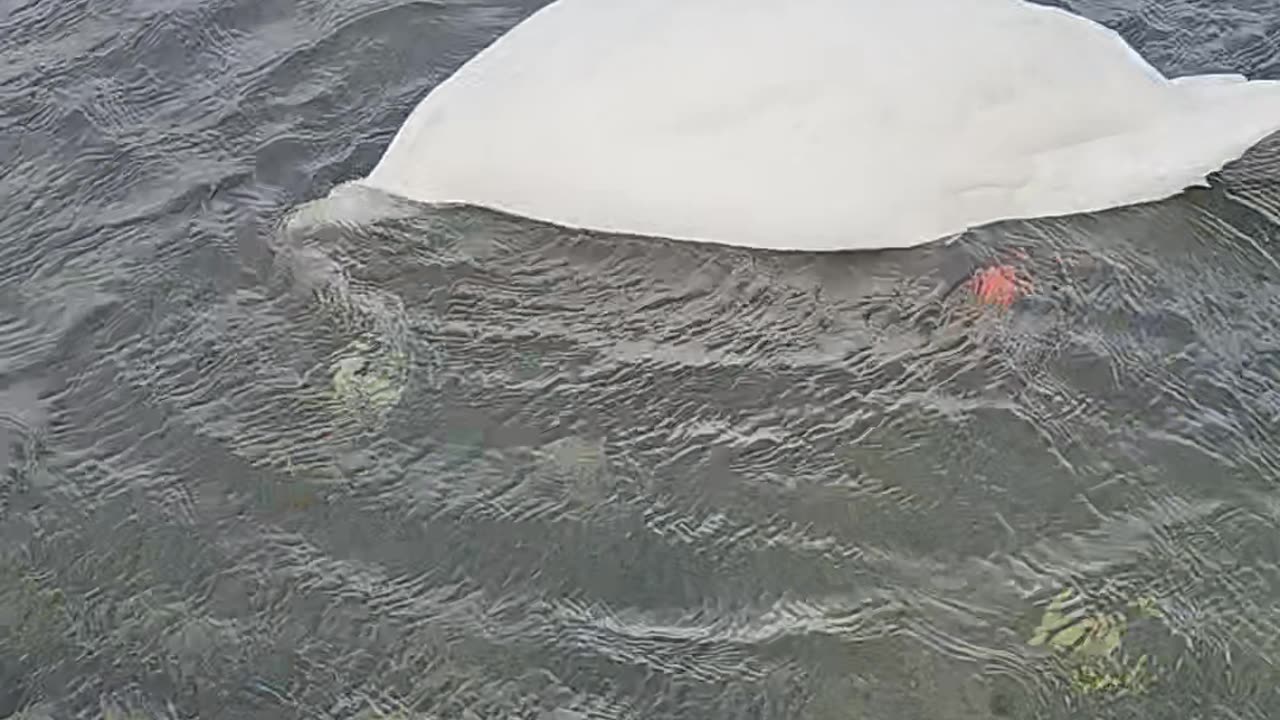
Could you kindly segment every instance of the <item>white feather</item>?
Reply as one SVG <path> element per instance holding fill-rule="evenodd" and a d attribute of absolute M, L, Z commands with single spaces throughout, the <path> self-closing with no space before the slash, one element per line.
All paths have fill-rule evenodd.
<path fill-rule="evenodd" d="M 429 94 L 414 110 L 365 184 L 418 201 L 480 205 L 565 226 L 775 249 L 836 250 L 913 246 L 1002 219 L 1063 215 L 1162 199 L 1196 184 L 1280 127 L 1280 82 L 1248 82 L 1238 75 L 1166 79 L 1113 32 L 1082 17 L 1017 0 L 557 0 L 514 28 Z"/>

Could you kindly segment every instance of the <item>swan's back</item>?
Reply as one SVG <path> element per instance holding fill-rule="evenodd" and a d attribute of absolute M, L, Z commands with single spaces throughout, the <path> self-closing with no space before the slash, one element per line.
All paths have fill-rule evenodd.
<path fill-rule="evenodd" d="M 1248 83 L 1236 76 L 1167 81 L 1111 31 L 1063 11 L 1004 0 L 558 0 L 500 39 L 428 96 L 410 117 L 366 183 L 427 202 L 467 202 L 569 226 L 769 248 L 826 250 L 910 246 L 1000 219 L 1068 214 L 1158 199 L 1195 184 L 1280 126 L 1280 83 Z"/>

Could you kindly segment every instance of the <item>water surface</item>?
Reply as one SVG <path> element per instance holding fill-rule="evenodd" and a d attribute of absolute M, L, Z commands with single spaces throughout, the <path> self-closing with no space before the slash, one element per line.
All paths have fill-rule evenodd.
<path fill-rule="evenodd" d="M 1165 203 L 1069 219 L 1005 223 L 947 245 L 884 253 L 792 255 L 571 232 L 475 209 L 429 209 L 338 185 L 367 173 L 411 107 L 428 89 L 539 3 L 231 0 L 0 2 L 0 461 L 0 718 L 529 718 L 538 720 L 709 718 L 1264 718 L 1280 716 L 1280 141 L 1269 141 L 1204 189 Z M 1119 29 L 1166 73 L 1237 71 L 1280 80 L 1280 15 L 1273 0 L 1098 0 L 1071 7 Z M 977 268 L 1010 262 L 1033 280 L 1032 293 L 1008 310 L 977 305 L 964 283 Z"/>

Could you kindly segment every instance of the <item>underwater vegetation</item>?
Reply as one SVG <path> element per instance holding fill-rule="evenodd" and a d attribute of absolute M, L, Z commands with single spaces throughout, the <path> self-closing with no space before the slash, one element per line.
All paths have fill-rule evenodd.
<path fill-rule="evenodd" d="M 1161 614 L 1154 598 L 1143 596 L 1130 601 L 1123 610 L 1099 611 L 1091 609 L 1085 598 L 1069 588 L 1054 597 L 1047 606 L 1029 641 L 1031 646 L 1048 648 L 1061 661 L 1073 689 L 1083 694 L 1131 692 L 1147 692 L 1155 683 L 1154 662 L 1146 653 L 1133 658 L 1124 648 L 1124 640 L 1131 622 L 1143 618 L 1159 618 Z"/>
<path fill-rule="evenodd" d="M 379 349 L 376 344 L 357 339 L 348 344 L 331 364 L 333 395 L 343 409 L 358 416 L 372 418 L 381 415 L 399 402 L 407 383 L 410 364 L 408 354 L 399 348 Z"/>

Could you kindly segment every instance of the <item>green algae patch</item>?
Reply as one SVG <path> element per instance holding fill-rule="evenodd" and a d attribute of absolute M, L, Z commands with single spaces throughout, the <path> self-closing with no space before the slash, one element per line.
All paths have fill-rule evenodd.
<path fill-rule="evenodd" d="M 331 378 L 333 395 L 343 409 L 349 413 L 368 418 L 382 415 L 399 402 L 408 380 L 409 360 L 407 353 L 401 350 L 383 347 L 379 344 L 362 340 L 355 340 L 348 345 L 331 364 Z"/>
<path fill-rule="evenodd" d="M 1148 691 L 1156 680 L 1152 660 L 1145 654 L 1133 658 L 1125 651 L 1124 642 L 1131 621 L 1137 618 L 1159 618 L 1161 613 L 1153 598 L 1146 597 L 1134 599 L 1121 611 L 1098 612 L 1089 609 L 1083 598 L 1068 589 L 1055 596 L 1046 608 L 1029 641 L 1031 646 L 1048 648 L 1061 661 L 1073 689 L 1083 694 L 1122 693 L 1139 693 Z"/>

